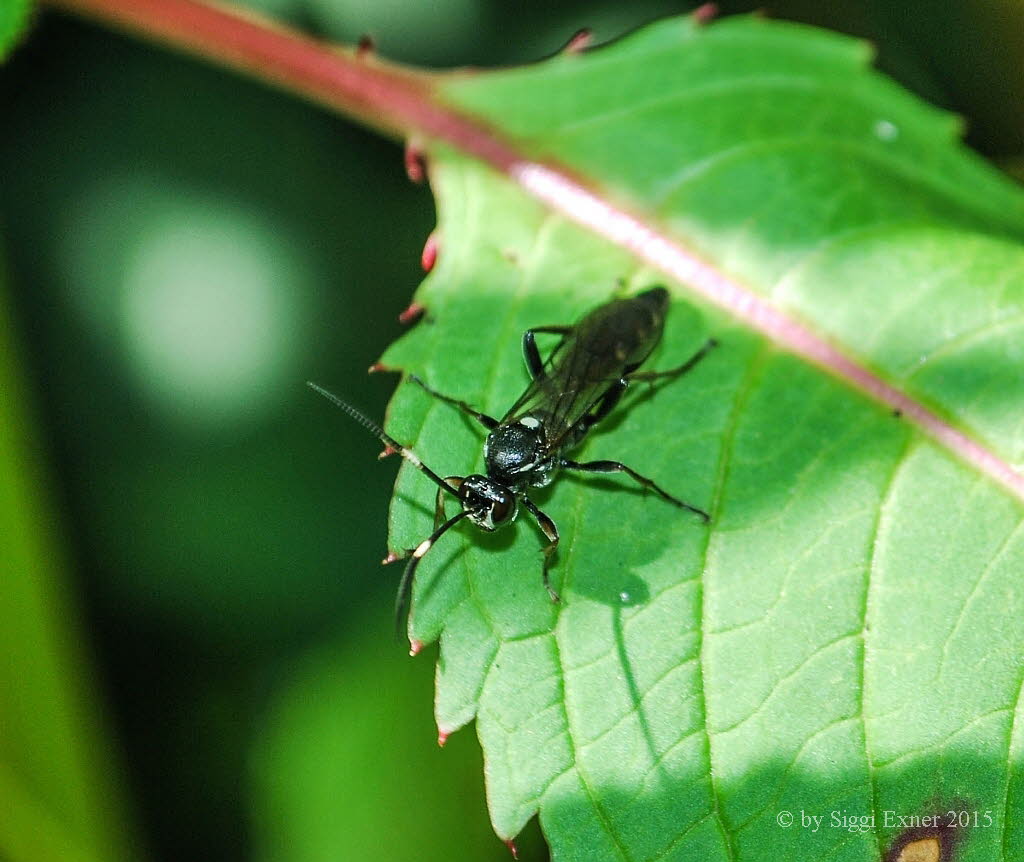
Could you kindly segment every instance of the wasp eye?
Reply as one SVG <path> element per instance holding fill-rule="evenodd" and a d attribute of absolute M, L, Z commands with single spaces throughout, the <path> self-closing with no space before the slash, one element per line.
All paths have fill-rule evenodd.
<path fill-rule="evenodd" d="M 492 521 L 496 526 L 504 523 L 511 519 L 515 512 L 515 499 L 512 495 L 508 495 L 499 500 L 495 501 L 491 509 L 491 517 Z"/>

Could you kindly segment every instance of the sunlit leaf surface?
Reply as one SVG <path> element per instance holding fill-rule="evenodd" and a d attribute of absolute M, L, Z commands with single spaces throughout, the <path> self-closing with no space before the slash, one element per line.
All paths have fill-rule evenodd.
<path fill-rule="evenodd" d="M 576 455 L 624 461 L 713 515 L 710 527 L 615 478 L 563 476 L 534 497 L 561 527 L 563 541 L 553 576 L 565 601 L 554 607 L 540 584 L 540 537 L 524 515 L 511 530 L 486 536 L 464 523 L 426 558 L 416 584 L 412 631 L 419 640 L 441 639 L 436 711 L 442 731 L 478 722 L 493 824 L 501 836 L 514 836 L 537 810 L 557 860 L 877 859 L 907 837 L 894 817 L 972 811 L 983 819 L 957 832 L 958 859 L 1020 858 L 1024 851 L 1023 772 L 1024 536 L 1021 501 L 888 409 L 695 298 L 685 284 L 670 284 L 675 298 L 663 344 L 647 365 L 670 368 L 713 334 L 722 345 L 693 372 L 650 393 L 638 386 Z M 607 48 L 522 69 L 448 79 L 443 96 L 517 142 L 526 157 L 566 165 L 592 188 L 660 228 L 1019 469 L 1024 462 L 1024 196 L 957 143 L 958 124 L 869 70 L 864 44 L 755 18 L 701 26 L 682 19 L 660 23 Z M 528 326 L 573 322 L 624 283 L 630 291 L 666 281 L 621 250 L 544 209 L 505 180 L 446 151 L 431 154 L 442 248 L 438 264 L 417 295 L 429 312 L 383 359 L 494 415 L 502 414 L 527 383 L 518 341 Z M 481 470 L 481 433 L 457 412 L 406 383 L 393 401 L 388 428 L 443 476 Z M 431 529 L 434 488 L 406 464 L 392 506 L 392 547 L 414 547 Z M 844 828 L 835 819 L 874 817 L 875 828 Z M 823 817 L 817 830 L 801 823 L 801 814 Z"/>

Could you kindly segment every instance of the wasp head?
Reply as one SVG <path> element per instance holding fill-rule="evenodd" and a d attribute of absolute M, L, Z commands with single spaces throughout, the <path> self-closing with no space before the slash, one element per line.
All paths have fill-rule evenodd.
<path fill-rule="evenodd" d="M 458 491 L 460 501 L 470 520 L 478 526 L 489 532 L 511 523 L 517 515 L 518 506 L 516 497 L 512 490 L 486 476 L 475 474 L 465 477 L 462 481 Z"/>

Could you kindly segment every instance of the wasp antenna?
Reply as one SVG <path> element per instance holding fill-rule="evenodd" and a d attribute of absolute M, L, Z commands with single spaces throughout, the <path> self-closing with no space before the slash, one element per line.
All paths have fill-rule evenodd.
<path fill-rule="evenodd" d="M 462 510 L 440 526 L 426 539 L 422 541 L 412 553 L 402 575 L 396 597 L 395 614 L 396 634 L 401 638 L 401 628 L 409 606 L 414 575 L 419 562 L 442 535 L 459 521 L 469 514 L 468 510 Z"/>
<path fill-rule="evenodd" d="M 426 466 L 412 450 L 402 445 L 389 435 L 376 423 L 355 407 L 314 382 L 308 380 L 306 385 L 333 403 L 382 442 L 389 448 L 393 450 L 427 476 L 440 487 L 452 495 L 458 498 L 458 491 Z"/>
<path fill-rule="evenodd" d="M 326 389 L 314 382 L 307 380 L 307 386 L 326 398 L 342 410 L 373 434 L 387 444 L 391 443 L 391 439 L 380 426 L 352 405 L 344 401 Z"/>

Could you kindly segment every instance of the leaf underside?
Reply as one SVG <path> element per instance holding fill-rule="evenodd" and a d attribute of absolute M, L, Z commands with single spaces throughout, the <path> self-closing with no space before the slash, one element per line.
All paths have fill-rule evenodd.
<path fill-rule="evenodd" d="M 553 606 L 540 584 L 540 537 L 525 515 L 512 529 L 486 536 L 465 523 L 431 550 L 416 576 L 411 633 L 422 642 L 441 638 L 435 714 L 445 733 L 475 720 L 485 756 L 489 806 L 498 835 L 513 837 L 537 811 L 556 860 L 878 859 L 907 837 L 893 817 L 970 810 L 992 818 L 957 832 L 956 858 L 986 860 L 1024 856 L 1024 662 L 1024 537 L 1021 502 L 887 409 L 670 283 L 675 298 L 663 342 L 646 367 L 678 365 L 712 334 L 721 346 L 688 375 L 650 390 L 638 385 L 572 457 L 620 459 L 713 516 L 710 527 L 619 479 L 564 475 L 532 497 L 558 524 L 563 538 L 552 579 L 564 602 Z M 732 19 L 706 27 L 675 18 L 598 51 L 512 71 L 454 76 L 441 85 L 440 96 L 518 143 L 525 157 L 565 165 L 610 200 L 624 204 L 1020 469 L 1024 461 L 1024 196 L 957 143 L 958 123 L 870 71 L 864 45 L 823 32 L 756 19 Z M 491 170 L 438 147 L 431 162 L 442 246 L 439 263 L 416 294 L 428 315 L 382 359 L 499 417 L 527 383 L 518 342 L 526 327 L 572 322 L 621 287 L 633 292 L 666 279 L 615 246 L 550 212 Z M 389 430 L 443 476 L 480 471 L 482 433 L 454 410 L 404 383 L 390 406 Z M 392 547 L 414 547 L 430 530 L 435 490 L 425 477 L 403 464 L 391 513 Z M 832 812 L 875 817 L 875 829 L 849 830 L 829 823 Z M 800 827 L 800 812 L 826 817 L 818 831 Z M 952 835 L 942 829 L 923 835 L 946 846 Z M 797 816 L 791 829 L 777 825 L 783 810 Z"/>

